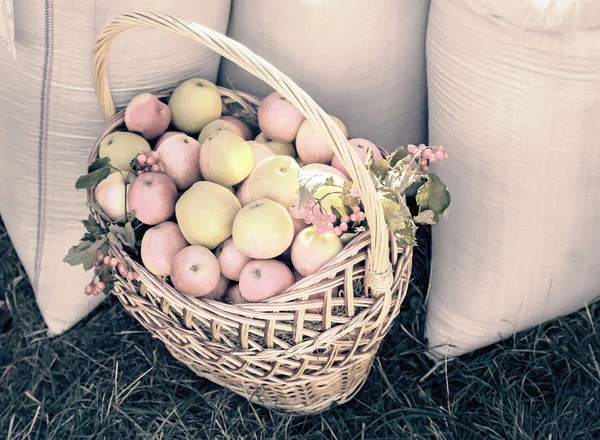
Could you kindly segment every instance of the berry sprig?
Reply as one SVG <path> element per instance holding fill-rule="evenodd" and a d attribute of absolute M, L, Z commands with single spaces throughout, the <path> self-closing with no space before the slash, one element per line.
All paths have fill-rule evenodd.
<path fill-rule="evenodd" d="M 431 147 L 421 144 L 418 146 L 412 145 L 408 145 L 407 149 L 410 154 L 413 155 L 414 159 L 418 160 L 418 164 L 422 173 L 425 174 L 429 173 L 430 169 L 429 164 L 434 163 L 437 161 L 447 160 L 449 159 L 449 155 L 443 146 Z"/>
<path fill-rule="evenodd" d="M 323 199 L 333 194 L 339 195 L 339 193 L 329 193 L 318 199 L 313 199 L 304 203 L 299 209 L 297 206 L 299 197 L 295 196 L 295 202 L 293 207 L 289 210 L 292 217 L 303 219 L 306 225 L 311 224 L 316 227 L 316 232 L 320 234 L 331 232 L 338 236 L 340 236 L 359 223 L 366 219 L 366 215 L 358 204 L 351 206 L 352 212 L 350 215 L 342 215 L 338 221 L 338 217 L 334 214 L 330 214 L 323 208 L 322 203 Z M 354 188 L 349 191 L 350 195 L 356 199 L 359 199 L 358 191 Z"/>
<path fill-rule="evenodd" d="M 165 170 L 164 165 L 161 160 L 160 153 L 157 151 L 153 151 L 149 153 L 142 153 L 138 154 L 135 161 L 136 167 L 136 172 L 138 176 L 144 173 L 149 172 L 164 172 Z"/>
<path fill-rule="evenodd" d="M 101 251 L 97 253 L 95 263 L 96 271 L 96 275 L 91 283 L 85 286 L 84 291 L 86 295 L 98 295 L 104 292 L 106 285 L 103 281 L 94 281 L 98 276 L 98 272 L 102 265 L 106 266 L 110 272 L 118 272 L 121 276 L 130 280 L 134 280 L 138 279 L 138 275 L 134 270 L 130 269 L 124 264 L 119 262 L 117 258 L 106 255 Z"/>

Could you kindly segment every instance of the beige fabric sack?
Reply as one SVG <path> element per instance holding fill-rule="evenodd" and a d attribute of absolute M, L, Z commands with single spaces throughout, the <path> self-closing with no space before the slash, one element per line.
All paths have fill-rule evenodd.
<path fill-rule="evenodd" d="M 600 293 L 600 83 L 600 5 L 598 1 L 470 0 L 434 0 L 431 6 L 427 37 L 430 143 L 445 145 L 452 159 L 432 166 L 450 188 L 453 199 L 449 217 L 434 227 L 432 282 L 428 302 L 426 333 L 433 356 L 455 356 L 477 349 L 553 318 L 573 312 L 594 300 Z"/>
<path fill-rule="evenodd" d="M 35 289 L 38 304 L 52 335 L 64 332 L 94 308 L 104 298 L 84 296 L 83 289 L 93 274 L 64 264 L 62 260 L 69 247 L 77 242 L 84 231 L 79 221 L 87 215 L 84 192 L 74 190 L 76 177 L 85 172 L 89 149 L 104 125 L 93 87 L 91 65 L 94 39 L 103 25 L 114 15 L 131 11 L 147 11 L 167 13 L 206 25 L 220 32 L 226 31 L 230 6 L 229 0 L 175 0 L 167 2 L 156 0 L 110 0 L 98 2 L 75 0 L 29 0 L 14 2 L 16 48 L 18 61 L 14 61 L 8 51 L 0 49 L 0 212 L 19 256 Z M 136 29 L 128 31 L 116 39 L 111 52 L 109 71 L 111 86 L 116 92 L 117 104 L 122 104 L 139 92 L 164 88 L 191 76 L 198 75 L 216 81 L 220 58 L 213 53 L 182 37 L 155 30 Z"/>
<path fill-rule="evenodd" d="M 409 143 L 418 143 L 426 139 L 426 83 L 424 50 L 428 0 L 317 0 L 313 1 L 233 0 L 228 36 L 242 43 L 274 65 L 300 85 L 328 112 L 342 119 L 351 134 L 369 139 L 388 149 Z M 219 79 L 222 85 L 242 90 L 262 97 L 272 91 L 268 86 L 228 61 L 223 61 Z"/>

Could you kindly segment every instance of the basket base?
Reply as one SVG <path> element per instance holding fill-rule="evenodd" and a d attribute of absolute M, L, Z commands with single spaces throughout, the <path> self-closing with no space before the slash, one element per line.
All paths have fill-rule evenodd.
<path fill-rule="evenodd" d="M 255 381 L 250 382 L 240 378 L 235 378 L 230 370 L 221 372 L 218 365 L 203 365 L 192 360 L 172 347 L 166 346 L 170 353 L 178 360 L 186 365 L 200 377 L 211 381 L 230 390 L 252 402 L 267 408 L 299 415 L 314 415 L 350 401 L 360 390 L 366 381 L 373 363 L 374 357 L 364 358 L 335 372 L 329 372 L 319 376 L 313 376 L 309 379 L 299 380 L 289 380 L 276 383 L 270 380 L 260 384 Z"/>

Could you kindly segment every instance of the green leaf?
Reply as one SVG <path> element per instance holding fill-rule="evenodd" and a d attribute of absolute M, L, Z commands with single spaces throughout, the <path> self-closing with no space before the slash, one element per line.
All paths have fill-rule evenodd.
<path fill-rule="evenodd" d="M 413 219 L 415 223 L 428 224 L 430 225 L 435 224 L 434 217 L 435 219 L 435 215 L 433 211 L 428 209 L 422 212 L 421 212 Z"/>
<path fill-rule="evenodd" d="M 77 181 L 75 185 L 76 189 L 81 189 L 92 188 L 96 186 L 110 174 L 110 168 L 101 168 L 85 175 L 80 176 Z"/>
<path fill-rule="evenodd" d="M 123 244 L 131 248 L 135 247 L 136 239 L 134 230 L 131 223 L 126 223 L 124 227 L 116 224 L 111 224 L 109 227 L 109 234 L 114 234 L 117 239 Z"/>
<path fill-rule="evenodd" d="M 94 242 L 83 240 L 77 245 L 71 247 L 62 261 L 73 266 L 76 266 L 81 264 L 86 271 L 93 268 L 96 255 L 99 250 L 105 250 L 107 247 L 107 238 L 103 238 Z"/>
<path fill-rule="evenodd" d="M 340 237 L 340 239 L 343 245 L 346 246 L 351 240 L 355 238 L 358 234 L 357 232 L 352 232 L 354 233 L 343 233 Z"/>
<path fill-rule="evenodd" d="M 121 251 L 123 250 L 123 244 L 116 233 L 112 231 L 110 231 L 107 235 L 108 240 L 116 247 Z"/>
<path fill-rule="evenodd" d="M 107 223 L 111 223 L 111 219 L 105 214 L 100 206 L 97 202 L 93 201 L 88 201 L 87 200 L 86 205 L 87 206 L 94 209 Z"/>
<path fill-rule="evenodd" d="M 345 215 L 346 214 L 343 214 L 332 205 L 330 208 L 332 213 L 332 214 L 336 215 L 336 216 L 338 219 Z"/>
<path fill-rule="evenodd" d="M 445 184 L 441 181 L 437 175 L 433 174 L 429 174 L 426 182 L 419 189 L 416 196 L 416 201 L 419 206 L 419 211 L 431 210 L 434 214 L 434 223 L 437 223 L 447 209 L 450 204 L 451 200 L 450 194 Z"/>
<path fill-rule="evenodd" d="M 316 192 L 321 186 L 326 185 L 329 179 L 332 179 L 326 174 L 316 173 L 305 171 L 300 169 L 298 173 L 299 181 L 299 196 L 298 207 L 301 208 L 304 203 L 309 202 L 313 199 Z"/>
<path fill-rule="evenodd" d="M 88 219 L 81 221 L 85 228 L 88 234 L 94 237 L 94 241 L 104 235 L 105 231 L 96 220 L 93 214 L 89 213 Z"/>
<path fill-rule="evenodd" d="M 88 173 L 90 173 L 99 169 L 104 168 L 110 168 L 110 160 L 107 156 L 103 158 L 99 158 L 95 160 L 92 164 L 88 166 Z"/>
<path fill-rule="evenodd" d="M 110 292 L 112 289 L 114 284 L 115 278 L 112 271 L 111 267 L 107 265 L 101 265 L 96 272 L 100 281 L 102 281 L 105 285 L 105 292 Z"/>
<path fill-rule="evenodd" d="M 390 167 L 394 167 L 401 161 L 409 155 L 407 148 L 403 146 L 404 147 L 399 147 L 395 152 L 388 156 L 387 157 L 387 162 L 388 160 Z"/>

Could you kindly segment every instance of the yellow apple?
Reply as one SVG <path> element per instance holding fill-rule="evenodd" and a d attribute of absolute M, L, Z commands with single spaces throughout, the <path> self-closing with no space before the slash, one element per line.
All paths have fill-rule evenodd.
<path fill-rule="evenodd" d="M 207 80 L 200 78 L 191 78 L 178 86 L 174 91 L 169 101 L 169 108 L 171 112 L 171 117 L 173 125 L 179 130 L 191 135 L 197 135 L 209 123 L 221 117 L 222 111 L 222 103 L 220 93 L 214 84 Z"/>
<path fill-rule="evenodd" d="M 151 148 L 148 142 L 142 137 L 133 133 L 125 132 L 113 132 L 104 137 L 100 143 L 99 154 L 100 158 L 108 157 L 112 166 L 121 171 L 129 172 L 130 168 L 130 163 L 137 154 L 144 152 L 150 152 Z"/>
<path fill-rule="evenodd" d="M 300 168 L 294 159 L 288 156 L 275 156 L 263 160 L 254 170 L 248 179 L 249 193 L 253 201 L 263 198 L 272 199 L 286 208 L 290 208 L 294 203 L 294 196 L 298 194 L 299 188 L 298 172 Z"/>
<path fill-rule="evenodd" d="M 213 121 L 207 124 L 202 130 L 197 140 L 201 143 L 205 143 L 204 142 L 207 138 L 218 131 L 222 130 L 231 132 L 236 134 L 246 140 L 251 139 L 248 135 L 250 130 L 243 122 L 238 120 L 234 118 L 230 119 L 226 119 L 224 117 Z"/>
<path fill-rule="evenodd" d="M 254 161 L 254 168 L 265 159 L 269 157 L 272 157 L 276 155 L 269 147 L 264 144 L 254 141 L 249 141 L 247 142 L 251 149 L 253 153 Z"/>
<path fill-rule="evenodd" d="M 232 233 L 234 243 L 237 250 L 247 257 L 257 259 L 270 259 L 281 255 L 292 243 L 294 236 L 294 226 L 290 215 L 284 207 L 270 199 L 260 199 L 249 204 L 241 209 L 234 220 Z"/>
<path fill-rule="evenodd" d="M 284 155 L 296 158 L 296 151 L 293 144 L 289 142 L 281 142 L 270 139 L 263 133 L 259 133 L 255 139 L 256 142 L 266 145 L 272 151 L 277 155 Z"/>
<path fill-rule="evenodd" d="M 342 251 L 343 245 L 339 237 L 331 232 L 326 232 L 322 234 L 317 233 L 316 228 L 312 226 L 300 232 L 295 238 L 292 244 L 291 253 L 292 264 L 297 272 L 303 276 L 308 276 L 315 273 Z"/>
<path fill-rule="evenodd" d="M 218 131 L 206 139 L 200 150 L 200 171 L 205 180 L 217 183 L 224 186 L 232 186 L 244 180 L 252 171 L 254 164 L 254 159 L 252 151 L 250 147 L 246 141 L 236 134 L 226 131 Z"/>
<path fill-rule="evenodd" d="M 196 183 L 181 196 L 176 205 L 176 217 L 181 231 L 188 242 L 193 245 L 202 245 L 212 250 L 232 235 L 233 222 L 241 207 L 237 198 L 230 190 L 212 182 L 201 181 Z"/>
<path fill-rule="evenodd" d="M 112 221 L 125 222 L 125 205 L 126 197 L 129 191 L 131 184 L 135 179 L 134 175 L 130 175 L 126 186 L 127 172 L 116 171 L 112 173 L 98 184 L 94 190 L 94 196 L 97 203 L 99 204 L 103 211 Z M 131 220 L 134 216 L 130 209 L 128 209 L 128 216 Z"/>

